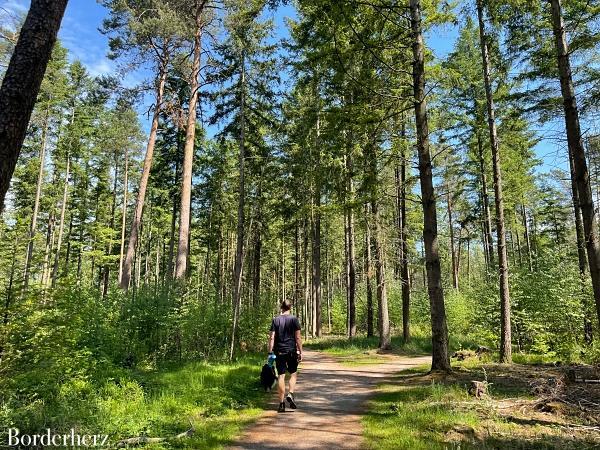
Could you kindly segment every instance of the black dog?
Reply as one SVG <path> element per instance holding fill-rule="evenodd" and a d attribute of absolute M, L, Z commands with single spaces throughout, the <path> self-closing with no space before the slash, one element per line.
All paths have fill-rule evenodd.
<path fill-rule="evenodd" d="M 264 364 L 261 371 L 260 380 L 261 385 L 265 391 L 265 392 L 269 392 L 275 385 L 277 378 L 274 367 L 267 365 L 269 364 Z"/>

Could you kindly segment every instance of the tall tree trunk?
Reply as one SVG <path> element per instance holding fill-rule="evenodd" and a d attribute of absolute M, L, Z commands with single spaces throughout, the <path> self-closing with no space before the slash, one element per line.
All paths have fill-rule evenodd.
<path fill-rule="evenodd" d="M 524 232 L 524 236 L 526 245 L 527 253 L 529 273 L 533 271 L 532 258 L 532 252 L 529 233 L 529 229 L 526 211 L 524 203 L 521 203 L 521 211 L 523 220 Z M 584 267 L 585 265 L 585 249 L 583 249 Z"/>
<path fill-rule="evenodd" d="M 331 334 L 332 332 L 332 290 L 331 277 L 330 256 L 329 246 L 325 244 L 325 267 L 326 279 L 325 283 L 326 289 L 326 295 L 327 313 L 328 333 Z"/>
<path fill-rule="evenodd" d="M 304 327 L 305 333 L 305 339 L 308 338 L 309 330 L 311 324 L 308 305 L 310 296 L 309 276 L 308 259 L 308 230 L 307 221 L 305 217 L 303 225 L 303 243 L 302 247 L 303 259 L 303 292 L 304 296 L 303 303 L 303 315 L 305 319 Z"/>
<path fill-rule="evenodd" d="M 238 198 L 237 225 L 237 239 L 233 277 L 233 306 L 234 310 L 230 354 L 230 360 L 233 359 L 235 344 L 235 338 L 238 324 L 239 314 L 241 303 L 241 297 L 244 257 L 245 221 L 245 133 L 246 121 L 245 112 L 245 92 L 246 88 L 245 69 L 245 57 L 242 53 L 241 70 L 241 74 L 239 83 L 240 91 L 240 128 L 238 161 L 239 173 Z"/>
<path fill-rule="evenodd" d="M 561 90 L 563 98 L 571 174 L 571 181 L 573 189 L 573 200 L 575 211 L 575 221 L 580 273 L 584 274 L 585 258 L 582 251 L 582 242 L 586 243 L 588 261 L 596 305 L 596 311 L 600 322 L 600 243 L 598 239 L 598 224 L 586 158 L 579 121 L 579 113 L 571 69 L 571 64 L 565 28 L 563 21 L 561 4 L 560 0 L 549 0 L 552 8 L 552 20 Z M 586 339 L 591 335 L 591 326 L 585 323 Z"/>
<path fill-rule="evenodd" d="M 114 179 L 112 200 L 111 209 L 111 215 L 109 227 L 110 227 L 111 233 L 115 231 L 115 219 L 117 198 L 118 176 L 118 169 L 119 163 L 118 158 L 115 154 L 115 162 Z M 110 267 L 109 263 L 105 263 L 104 267 L 103 276 L 103 280 L 102 297 L 106 298 L 108 292 L 110 276 Z M 107 255 L 112 257 L 113 249 L 113 239 L 111 238 L 107 246 Z"/>
<path fill-rule="evenodd" d="M 587 260 L 586 257 L 586 248 L 584 236 L 583 221 L 582 213 L 579 201 L 579 197 L 575 172 L 573 156 L 573 152 L 569 148 L 569 158 L 571 179 L 572 199 L 575 217 L 576 239 L 577 243 L 578 261 L 581 284 L 582 296 L 585 300 L 585 284 Z M 593 342 L 592 321 L 588 315 L 589 311 L 588 302 L 584 300 L 583 304 L 584 310 L 584 339 L 589 344 Z"/>
<path fill-rule="evenodd" d="M 68 195 L 69 180 L 70 170 L 70 157 L 67 152 L 66 160 L 65 177 L 62 200 L 60 217 L 58 235 L 58 239 L 54 261 L 52 273 L 52 281 L 51 286 L 54 287 L 58 278 L 58 272 L 59 266 L 60 254 L 62 243 L 62 238 L 64 229 L 65 217 L 67 207 Z"/>
<path fill-rule="evenodd" d="M 312 227 L 313 236 L 312 237 L 312 282 L 313 304 L 313 325 L 315 336 L 322 337 L 321 304 L 321 185 L 320 176 L 317 172 L 314 189 L 314 215 Z M 316 128 L 316 149 L 317 155 L 315 167 L 319 167 L 321 158 L 320 141 L 320 119 L 317 115 Z"/>
<path fill-rule="evenodd" d="M 379 343 L 379 348 L 385 350 L 391 348 L 391 337 L 388 306 L 387 292 L 385 275 L 384 252 L 382 243 L 383 233 L 379 211 L 378 201 L 374 198 L 371 202 L 371 206 L 374 228 L 373 242 L 375 251 L 375 267 L 377 287 L 378 311 Z"/>
<path fill-rule="evenodd" d="M 454 225 L 452 213 L 453 213 L 452 206 L 452 199 L 451 188 L 449 183 L 447 183 L 447 209 L 449 225 L 450 243 L 450 247 L 452 268 L 452 272 L 453 288 L 457 290 L 459 289 L 458 271 L 458 267 L 456 253 L 456 248 L 454 230 Z"/>
<path fill-rule="evenodd" d="M 191 94 L 190 95 L 184 152 L 184 159 L 182 171 L 182 184 L 179 223 L 179 236 L 175 275 L 175 279 L 182 280 L 187 276 L 188 264 L 190 231 L 192 176 L 196 129 L 196 110 L 198 99 L 200 65 L 202 47 L 201 43 L 202 37 L 202 25 L 201 9 L 196 10 L 196 29 L 194 43 L 194 52 L 190 85 Z"/>
<path fill-rule="evenodd" d="M 480 169 L 481 183 L 481 188 L 482 204 L 484 216 L 484 229 L 486 245 L 485 249 L 486 249 L 487 260 L 490 268 L 494 265 L 494 251 L 492 233 L 492 225 L 489 201 L 485 164 L 484 149 L 482 139 L 479 130 L 476 131 L 478 150 L 478 156 Z"/>
<path fill-rule="evenodd" d="M 262 183 L 262 178 L 258 184 L 257 195 L 258 203 L 255 215 L 256 219 L 254 228 L 255 232 L 255 238 L 253 256 L 253 266 L 252 270 L 253 274 L 252 286 L 254 306 L 258 306 L 260 301 L 261 278 L 262 262 L 262 248 L 263 244 L 262 237 Z M 298 276 L 296 264 L 299 261 L 295 260 L 295 272 L 294 296 L 294 304 L 296 301 Z M 296 245 L 295 249 L 297 253 L 297 233 L 296 236 Z M 296 223 L 296 233 L 298 231 Z"/>
<path fill-rule="evenodd" d="M 3 210 L 5 197 L 18 159 L 41 84 L 56 41 L 57 35 L 67 4 L 67 0 L 32 0 L 29 11 L 19 34 L 19 38 L 4 76 L 0 90 L 0 160 L 0 214 Z"/>
<path fill-rule="evenodd" d="M 572 167 L 577 187 L 578 201 L 581 211 L 586 248 L 598 318 L 600 322 L 600 243 L 598 237 L 598 224 L 595 210 L 585 152 L 582 139 L 575 91 L 572 78 L 569 53 L 560 0 L 550 0 L 559 74 L 564 107 L 565 120 L 569 152 L 573 162 Z"/>
<path fill-rule="evenodd" d="M 487 103 L 488 123 L 492 153 L 496 214 L 497 238 L 500 284 L 501 318 L 500 359 L 501 363 L 512 363 L 511 335 L 511 313 L 509 283 L 509 275 L 504 214 L 503 191 L 501 171 L 501 161 L 495 121 L 495 111 L 492 93 L 487 37 L 485 31 L 482 0 L 477 0 L 477 6 L 484 81 Z"/>
<path fill-rule="evenodd" d="M 253 258 L 253 266 L 252 270 L 253 274 L 252 287 L 254 303 L 255 306 L 258 306 L 260 302 L 261 271 L 262 263 L 262 240 L 259 229 L 257 226 L 254 245 Z"/>
<path fill-rule="evenodd" d="M 400 242 L 401 248 L 400 273 L 400 277 L 402 285 L 402 305 L 403 327 L 403 336 L 404 342 L 410 341 L 410 294 L 411 284 L 409 268 L 408 229 L 408 223 L 406 209 L 406 175 L 407 157 L 406 150 L 407 148 L 405 140 L 405 125 L 403 120 L 402 129 L 402 144 L 400 158 L 400 215 L 401 219 L 400 226 Z"/>
<path fill-rule="evenodd" d="M 120 251 L 119 266 L 119 270 L 118 279 L 120 285 L 121 283 L 123 270 L 124 256 L 125 239 L 126 225 L 127 209 L 128 189 L 128 151 L 125 147 L 124 157 L 125 161 L 124 173 L 123 190 L 123 202 L 122 207 L 121 228 Z"/>
<path fill-rule="evenodd" d="M 65 260 L 63 271 L 64 276 L 68 276 L 69 270 L 69 266 L 71 251 L 71 240 L 73 228 L 73 214 L 71 214 L 69 220 L 69 227 L 66 240 L 67 244 Z"/>
<path fill-rule="evenodd" d="M 168 280 L 172 281 L 175 274 L 174 254 L 175 256 L 175 236 L 177 225 L 177 214 L 178 206 L 181 202 L 181 191 L 178 195 L 174 195 L 173 199 L 170 235 L 169 240 Z M 180 174 L 180 156 L 183 152 L 183 148 L 184 143 L 181 138 L 182 134 L 182 130 L 179 124 L 180 124 L 183 119 L 182 117 L 183 113 L 179 111 L 180 116 L 178 120 L 177 131 L 177 156 L 175 162 L 174 181 L 174 185 L 179 184 Z"/>
<path fill-rule="evenodd" d="M 280 280 L 281 291 L 280 298 L 284 301 L 287 299 L 286 294 L 287 293 L 286 288 L 287 280 L 286 282 L 285 251 L 285 237 L 286 236 L 282 235 L 281 240 L 281 282 Z"/>
<path fill-rule="evenodd" d="M 470 262 L 470 258 L 471 254 L 470 249 L 470 243 L 471 239 L 469 235 L 467 237 L 467 280 L 470 286 L 471 281 Z"/>
<path fill-rule="evenodd" d="M 348 193 L 350 205 L 346 207 L 347 223 L 348 259 L 348 334 L 350 338 L 356 336 L 356 272 L 355 259 L 356 261 L 355 248 L 355 237 L 354 216 L 352 204 L 354 200 L 354 189 L 352 177 L 353 166 L 352 163 L 352 156 L 349 150 L 346 160 L 346 168 L 347 172 L 346 189 Z"/>
<path fill-rule="evenodd" d="M 42 285 L 45 290 L 48 284 L 50 276 L 50 259 L 53 249 L 54 244 L 55 226 L 55 213 L 54 208 L 50 213 L 48 219 L 47 228 L 45 249 L 44 254 L 43 271 L 42 280 Z"/>
<path fill-rule="evenodd" d="M 516 238 L 516 246 L 519 263 L 520 267 L 524 266 L 523 265 L 522 249 L 521 248 L 520 234 L 518 228 L 518 223 L 517 218 L 515 212 L 514 223 L 514 235 Z"/>
<path fill-rule="evenodd" d="M 312 319 L 314 336 L 321 337 L 322 333 L 321 318 L 321 233 L 321 219 L 319 210 L 320 206 L 320 195 L 318 199 L 315 196 L 316 208 L 312 225 L 312 310 Z"/>
<path fill-rule="evenodd" d="M 77 260 L 77 269 L 76 273 L 77 285 L 79 286 L 82 280 L 82 270 L 84 242 L 84 224 L 85 218 L 80 215 L 79 220 L 79 227 L 78 225 L 79 231 L 78 237 Z M 92 267 L 92 273 L 93 269 Z M 93 279 L 93 273 L 92 274 Z"/>
<path fill-rule="evenodd" d="M 40 153 L 40 164 L 38 172 L 38 176 L 36 186 L 36 191 L 33 210 L 29 229 L 27 250 L 25 255 L 23 289 L 27 290 L 29 282 L 31 266 L 31 262 L 33 254 L 34 242 L 37 231 L 37 221 L 39 212 L 39 208 L 44 177 L 45 159 L 46 150 L 48 138 L 49 122 L 49 106 L 45 114 L 44 124 L 42 134 L 42 139 Z"/>
<path fill-rule="evenodd" d="M 125 256 L 121 278 L 120 287 L 125 290 L 129 288 L 131 277 L 131 270 L 140 231 L 147 186 L 151 169 L 160 115 L 162 109 L 163 97 L 167 74 L 168 50 L 166 44 L 163 53 L 163 60 L 160 65 L 156 89 L 156 102 L 154 109 L 153 118 L 139 187 L 134 215 L 132 222 L 127 251 Z"/>
<path fill-rule="evenodd" d="M 421 20 L 421 0 L 410 0 L 411 26 L 413 37 L 413 80 L 415 112 L 420 179 L 424 224 L 423 236 L 427 274 L 427 283 L 431 312 L 432 340 L 432 370 L 440 370 L 447 371 L 451 370 L 448 349 L 448 332 L 446 318 L 439 251 L 436 202 L 433 181 L 431 158 L 429 144 L 429 135 L 425 86 L 424 48 Z"/>
<path fill-rule="evenodd" d="M 299 232 L 298 218 L 297 220 L 296 218 L 294 228 L 294 296 L 293 300 L 296 307 L 299 315 L 301 314 L 300 301 L 300 253 Z"/>
<path fill-rule="evenodd" d="M 380 188 L 379 171 L 377 154 L 375 146 L 376 138 L 375 137 L 366 144 L 364 152 L 365 154 L 366 168 L 365 181 L 368 192 L 368 201 L 370 205 L 373 231 L 371 238 L 373 244 L 376 282 L 376 292 L 378 304 L 378 316 L 379 348 L 383 350 L 391 348 L 391 339 L 385 270 L 385 253 L 383 247 L 383 229 L 379 210 Z"/>
<path fill-rule="evenodd" d="M 366 279 L 367 327 L 367 336 L 370 337 L 374 336 L 374 315 L 373 300 L 372 277 L 372 266 L 371 247 L 372 243 L 371 234 L 371 227 L 369 217 L 369 206 L 368 203 L 365 207 L 365 219 L 366 223 L 365 228 L 365 263 Z"/>

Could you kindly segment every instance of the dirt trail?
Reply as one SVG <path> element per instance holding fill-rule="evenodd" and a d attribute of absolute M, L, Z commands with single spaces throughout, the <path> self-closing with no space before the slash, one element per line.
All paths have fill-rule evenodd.
<path fill-rule="evenodd" d="M 296 389 L 297 410 L 286 409 L 286 413 L 276 413 L 277 402 L 276 393 L 273 393 L 266 413 L 239 438 L 229 450 L 252 449 L 359 449 L 363 447 L 361 416 L 365 408 L 364 402 L 375 392 L 377 384 L 401 370 L 430 363 L 431 356 L 413 357 L 386 356 L 387 362 L 380 364 L 367 364 L 351 367 L 343 365 L 322 353 L 314 351 L 305 351 Z"/>

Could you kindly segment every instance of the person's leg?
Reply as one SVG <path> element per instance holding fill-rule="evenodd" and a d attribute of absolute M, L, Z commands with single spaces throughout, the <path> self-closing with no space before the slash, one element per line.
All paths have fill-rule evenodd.
<path fill-rule="evenodd" d="M 298 372 L 294 372 L 294 373 L 290 375 L 290 391 L 289 389 L 290 394 L 292 394 L 294 393 L 294 389 L 296 386 L 296 380 L 298 377 Z"/>
<path fill-rule="evenodd" d="M 279 401 L 280 403 L 284 402 L 285 396 L 285 372 L 281 373 L 283 374 L 279 374 L 278 381 L 278 391 Z"/>
<path fill-rule="evenodd" d="M 297 356 L 291 352 L 288 356 L 287 366 L 290 373 L 289 388 L 288 394 L 286 398 L 292 409 L 298 408 L 295 402 L 294 394 L 297 378 L 297 371 L 298 365 Z"/>
<path fill-rule="evenodd" d="M 297 372 L 295 372 L 291 374 L 289 381 L 289 393 L 293 394 L 295 391 L 295 387 L 297 379 Z"/>

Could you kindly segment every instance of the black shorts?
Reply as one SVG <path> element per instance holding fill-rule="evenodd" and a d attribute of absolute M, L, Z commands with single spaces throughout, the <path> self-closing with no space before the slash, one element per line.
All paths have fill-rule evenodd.
<path fill-rule="evenodd" d="M 294 352 L 276 353 L 276 366 L 278 374 L 281 375 L 285 374 L 286 371 L 292 374 L 296 372 L 298 367 L 298 356 L 295 350 Z"/>

